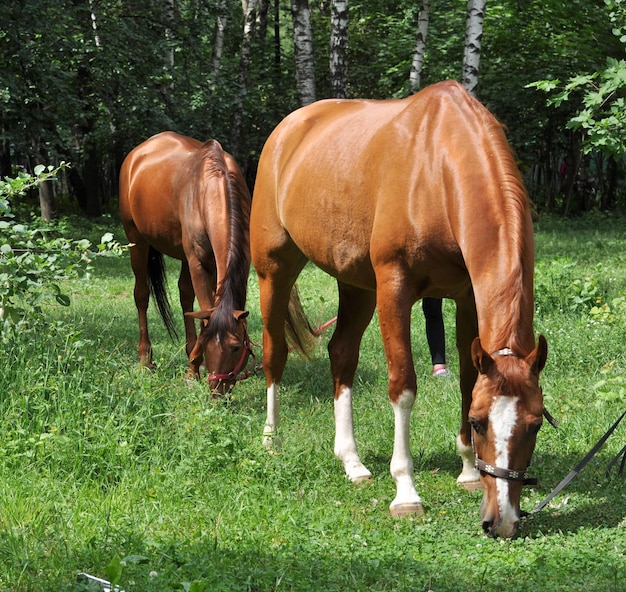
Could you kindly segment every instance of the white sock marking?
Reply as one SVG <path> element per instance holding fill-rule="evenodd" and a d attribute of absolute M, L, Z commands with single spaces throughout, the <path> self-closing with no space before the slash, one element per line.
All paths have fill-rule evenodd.
<path fill-rule="evenodd" d="M 396 483 L 397 493 L 396 498 L 391 502 L 391 507 L 405 505 L 421 505 L 422 501 L 415 488 L 413 480 L 413 464 L 410 449 L 410 421 L 412 408 L 415 401 L 415 393 L 407 390 L 402 393 L 396 403 L 392 403 L 394 414 L 394 445 L 390 468 L 391 473 Z"/>
<path fill-rule="evenodd" d="M 281 445 L 280 437 L 275 434 L 279 426 L 279 410 L 278 387 L 277 383 L 272 383 L 267 389 L 267 416 L 264 429 L 264 434 L 263 443 L 266 448 L 270 450 L 279 450 Z"/>
<path fill-rule="evenodd" d="M 335 432 L 334 453 L 343 463 L 346 474 L 351 481 L 359 481 L 371 478 L 371 473 L 362 463 L 358 455 L 356 443 L 354 436 L 353 419 L 352 394 L 352 389 L 344 386 L 339 397 L 334 401 Z"/>

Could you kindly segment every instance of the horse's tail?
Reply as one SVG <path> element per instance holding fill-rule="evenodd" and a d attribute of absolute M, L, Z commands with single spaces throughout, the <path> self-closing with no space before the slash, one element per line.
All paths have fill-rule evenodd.
<path fill-rule="evenodd" d="M 177 337 L 177 333 L 172 312 L 167 293 L 167 281 L 163 254 L 150 245 L 148 259 L 148 282 L 150 291 L 156 302 L 159 311 L 169 335 L 173 339 Z"/>
<path fill-rule="evenodd" d="M 318 341 L 318 334 L 311 326 L 303 309 L 299 296 L 297 287 L 294 283 L 290 296 L 285 327 L 288 342 L 303 356 L 310 359 Z"/>

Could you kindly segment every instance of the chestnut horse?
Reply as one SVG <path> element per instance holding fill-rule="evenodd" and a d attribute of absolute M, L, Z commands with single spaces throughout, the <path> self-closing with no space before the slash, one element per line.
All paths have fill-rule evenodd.
<path fill-rule="evenodd" d="M 484 491 L 481 512 L 483 530 L 493 536 L 511 537 L 517 533 L 520 515 L 520 493 L 542 421 L 543 397 L 537 380 L 547 357 L 547 343 L 541 335 L 536 346 L 533 330 L 533 284 L 534 248 L 530 204 L 501 126 L 488 110 L 456 83 L 447 80 L 402 100 L 325 100 L 297 110 L 282 121 L 267 140 L 260 158 L 251 212 L 251 255 L 259 278 L 263 335 L 263 356 L 268 404 L 264 443 L 270 446 L 279 422 L 277 390 L 288 357 L 284 334 L 291 288 L 308 259 L 337 279 L 339 298 L 337 326 L 328 347 L 334 384 L 335 434 L 334 452 L 342 461 L 348 477 L 355 482 L 372 477 L 359 458 L 353 433 L 352 392 L 361 338 L 377 306 L 388 369 L 388 388 L 395 421 L 393 453 L 390 468 L 397 490 L 390 507 L 393 516 L 422 513 L 422 501 L 415 488 L 409 442 L 410 414 L 416 398 L 416 379 L 410 341 L 410 316 L 413 303 L 424 297 L 442 297 L 456 300 L 462 410 L 458 447 L 463 463 L 458 482 L 470 489 L 482 485 Z"/>
<path fill-rule="evenodd" d="M 244 311 L 250 262 L 249 240 L 250 193 L 235 160 L 214 140 L 203 142 L 171 132 L 163 132 L 152 137 L 133 149 L 125 159 L 120 172 L 120 213 L 125 232 L 132 245 L 130 250 L 131 264 L 135 277 L 134 296 L 139 316 L 139 364 L 153 368 L 152 353 L 147 322 L 147 311 L 150 292 L 154 294 L 160 313 L 171 335 L 175 332 L 164 281 L 163 253 L 183 262 L 178 282 L 186 336 L 186 351 L 190 360 L 188 376 L 198 377 L 203 357 L 208 370 L 210 387 L 223 392 L 234 385 L 237 375 L 245 366 L 250 352 Z M 202 328 L 197 338 L 194 318 L 201 319 Z M 198 300 L 200 312 L 193 312 L 194 296 Z"/>

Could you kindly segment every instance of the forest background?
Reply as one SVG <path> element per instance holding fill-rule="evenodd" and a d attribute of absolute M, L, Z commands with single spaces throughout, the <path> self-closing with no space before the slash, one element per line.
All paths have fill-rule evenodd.
<path fill-rule="evenodd" d="M 473 0 L 430 1 L 386 0 L 351 1 L 249 0 L 14 0 L 0 10 L 0 178 L 14 176 L 17 170 L 33 171 L 36 166 L 70 162 L 57 184 L 40 183 L 38 196 L 43 218 L 74 211 L 91 217 L 115 209 L 118 171 L 125 154 L 152 134 L 168 129 L 200 139 L 216 138 L 235 156 L 252 187 L 260 151 L 271 130 L 288 113 L 311 100 L 332 97 L 399 98 L 440 79 L 461 79 L 468 11 Z M 626 204 L 625 162 L 626 4 L 623 0 L 489 0 L 482 22 L 480 76 L 476 94 L 505 125 L 537 209 L 570 215 L 594 209 L 622 211 Z M 19 199 L 37 209 L 36 195 Z M 422 61 L 415 70 L 421 42 Z"/>

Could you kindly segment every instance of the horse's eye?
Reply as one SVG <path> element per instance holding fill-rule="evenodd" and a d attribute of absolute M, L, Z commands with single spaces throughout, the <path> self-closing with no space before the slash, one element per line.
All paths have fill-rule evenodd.
<path fill-rule="evenodd" d="M 478 419 L 474 417 L 470 417 L 469 420 L 471 426 L 475 431 L 478 435 L 483 435 L 486 431 L 484 426 Z"/>
<path fill-rule="evenodd" d="M 233 346 L 232 351 L 232 353 L 237 353 L 241 350 L 241 346 L 239 345 L 235 345 L 237 346 Z"/>
<path fill-rule="evenodd" d="M 530 425 L 528 429 L 530 435 L 537 435 L 542 426 L 542 422 L 538 422 L 538 423 Z"/>

